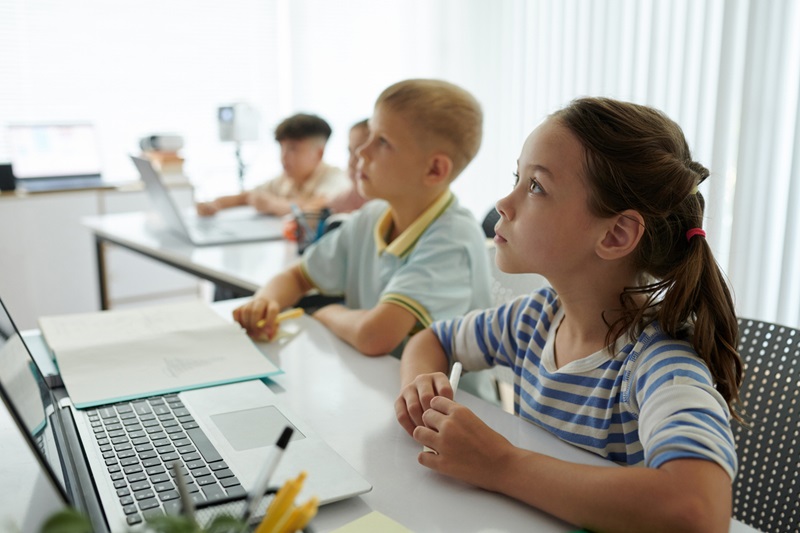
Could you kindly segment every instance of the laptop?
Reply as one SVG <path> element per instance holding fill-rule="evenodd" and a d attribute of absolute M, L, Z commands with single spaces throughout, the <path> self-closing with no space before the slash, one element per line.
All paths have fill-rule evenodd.
<path fill-rule="evenodd" d="M 86 123 L 67 123 L 63 124 L 12 124 L 7 127 L 8 143 L 10 148 L 12 171 L 18 188 L 31 192 L 42 192 L 98 188 L 111 188 L 115 185 L 104 181 L 101 175 L 101 161 L 96 132 L 92 124 Z"/>
<path fill-rule="evenodd" d="M 196 246 L 216 245 L 268 240 L 275 240 L 283 238 L 283 223 L 279 217 L 262 215 L 250 207 L 228 209 L 212 217 L 201 217 L 192 212 L 182 212 L 175 202 L 160 176 L 150 161 L 131 155 L 132 160 L 138 169 L 153 207 L 168 230 L 178 235 Z"/>
<path fill-rule="evenodd" d="M 176 462 L 186 478 L 190 496 L 198 507 L 241 499 L 254 485 L 255 479 L 286 425 L 295 430 L 270 484 L 278 485 L 306 470 L 308 478 L 296 501 L 305 501 L 315 494 L 323 504 L 345 499 L 371 490 L 371 485 L 301 420 L 294 416 L 260 380 L 121 402 L 84 410 L 74 409 L 64 389 L 47 385 L 24 338 L 20 335 L 4 303 L 0 299 L 0 326 L 12 335 L 0 338 L 0 395 L 60 498 L 90 516 L 94 531 L 124 532 L 139 526 L 150 516 L 178 513 L 181 503 L 171 465 Z M 265 499 L 257 516 L 265 511 Z"/>

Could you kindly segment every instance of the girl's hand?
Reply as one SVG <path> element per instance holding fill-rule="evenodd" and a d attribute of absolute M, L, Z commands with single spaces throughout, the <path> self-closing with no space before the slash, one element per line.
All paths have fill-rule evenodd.
<path fill-rule="evenodd" d="M 264 298 L 255 298 L 233 310 L 233 318 L 237 322 L 245 329 L 250 337 L 257 341 L 268 341 L 273 339 L 278 330 L 278 324 L 274 323 L 280 310 L 278 303 L 272 300 Z"/>
<path fill-rule="evenodd" d="M 418 425 L 413 433 L 413 438 L 418 442 L 436 451 L 437 453 L 421 452 L 418 457 L 419 463 L 437 472 L 456 478 L 485 489 L 497 491 L 502 481 L 497 474 L 504 471 L 504 466 L 517 449 L 501 435 L 490 428 L 468 408 L 445 397 L 435 397 L 430 402 L 430 408 L 424 412 L 422 419 L 425 425 Z"/>
<path fill-rule="evenodd" d="M 409 384 L 402 388 L 400 394 L 395 403 L 396 416 L 398 421 L 408 434 L 413 436 L 414 431 L 417 426 L 424 426 L 423 413 L 430 408 L 431 400 L 436 396 L 443 396 L 451 400 L 454 395 L 447 375 L 440 372 L 428 374 L 422 374 L 418 376 Z"/>

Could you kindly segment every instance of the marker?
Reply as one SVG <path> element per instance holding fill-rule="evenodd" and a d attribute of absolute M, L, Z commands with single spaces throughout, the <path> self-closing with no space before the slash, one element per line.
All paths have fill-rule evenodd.
<path fill-rule="evenodd" d="M 264 517 L 258 528 L 256 528 L 255 533 L 273 533 L 278 525 L 285 520 L 296 496 L 301 490 L 307 474 L 303 470 L 296 479 L 290 479 L 282 486 L 270 504 Z"/>
<path fill-rule="evenodd" d="M 170 464 L 177 486 L 182 509 L 181 510 L 182 514 L 193 522 L 195 517 L 193 500 L 189 494 L 185 479 L 180 467 L 180 463 L 176 461 Z"/>
<path fill-rule="evenodd" d="M 269 481 L 277 467 L 279 460 L 288 444 L 294 431 L 291 426 L 286 426 L 278 440 L 272 453 L 268 458 L 263 469 L 257 478 L 252 490 L 247 495 L 245 505 L 245 509 L 242 515 L 242 521 L 246 524 L 252 516 L 259 504 L 268 487 Z"/>
<path fill-rule="evenodd" d="M 462 371 L 462 364 L 459 362 L 454 362 L 449 379 L 451 388 L 453 392 L 453 399 L 457 391 L 460 378 Z M 439 453 L 434 450 L 424 445 L 423 452 Z"/>
<path fill-rule="evenodd" d="M 304 310 L 301 308 L 293 308 L 282 312 L 278 314 L 274 323 L 278 324 L 285 320 L 291 319 L 298 318 L 304 314 Z M 256 326 L 259 328 L 263 328 L 266 324 L 266 319 L 262 319 L 257 322 Z"/>
<path fill-rule="evenodd" d="M 317 497 L 313 497 L 303 505 L 294 508 L 278 529 L 278 533 L 293 533 L 297 531 L 301 531 L 311 520 L 317 513 L 319 501 Z"/>

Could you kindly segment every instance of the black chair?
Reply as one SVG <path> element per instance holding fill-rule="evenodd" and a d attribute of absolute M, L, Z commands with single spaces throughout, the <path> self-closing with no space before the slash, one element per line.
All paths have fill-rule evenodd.
<path fill-rule="evenodd" d="M 736 440 L 739 470 L 733 485 L 733 516 L 741 522 L 765 532 L 779 531 L 790 532 L 800 531 L 800 381 L 800 330 L 764 322 L 739 318 L 740 340 L 738 349 L 744 364 L 744 381 L 739 395 L 747 426 L 733 422 L 733 432 Z"/>
<path fill-rule="evenodd" d="M 500 215 L 495 208 L 492 208 L 487 214 L 482 222 L 482 228 L 486 237 L 489 238 L 493 238 L 495 235 L 495 231 L 494 229 L 496 224 L 500 218 Z"/>

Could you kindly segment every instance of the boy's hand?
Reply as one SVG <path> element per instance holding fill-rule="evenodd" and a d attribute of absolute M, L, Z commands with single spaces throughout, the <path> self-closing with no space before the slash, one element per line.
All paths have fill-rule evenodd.
<path fill-rule="evenodd" d="M 423 413 L 430 408 L 432 399 L 436 396 L 442 396 L 448 399 L 453 400 L 453 393 L 448 376 L 440 372 L 428 374 L 422 374 L 418 376 L 410 383 L 401 389 L 401 392 L 395 403 L 396 416 L 398 421 L 408 434 L 413 436 L 416 427 L 425 425 L 423 419 Z"/>
<path fill-rule="evenodd" d="M 220 210 L 216 203 L 217 202 L 202 202 L 196 204 L 196 211 L 199 216 L 213 216 Z"/>
<path fill-rule="evenodd" d="M 501 435 L 490 428 L 468 408 L 442 396 L 431 399 L 430 408 L 423 413 L 423 425 L 419 425 L 413 432 L 414 439 L 420 444 L 435 450 L 437 453 L 421 452 L 418 457 L 419 463 L 440 473 L 459 479 L 488 490 L 498 490 L 497 484 L 502 482 L 497 479 L 497 472 L 501 472 L 501 465 L 508 460 L 517 449 Z"/>
<path fill-rule="evenodd" d="M 255 340 L 260 341 L 268 341 L 273 339 L 277 333 L 279 325 L 275 321 L 280 309 L 279 304 L 273 300 L 262 298 L 256 298 L 233 310 L 233 318 L 237 322 L 246 330 L 248 335 Z"/>

